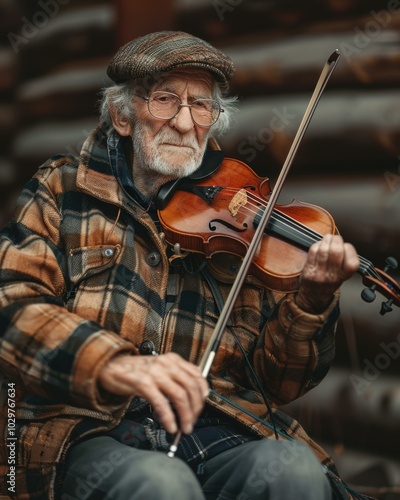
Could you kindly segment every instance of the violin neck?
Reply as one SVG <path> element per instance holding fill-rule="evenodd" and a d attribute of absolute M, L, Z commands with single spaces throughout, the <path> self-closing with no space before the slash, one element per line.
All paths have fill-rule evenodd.
<path fill-rule="evenodd" d="M 324 236 L 280 211 L 275 209 L 273 212 L 269 221 L 265 232 L 281 238 L 305 250 L 308 250 L 312 244 L 321 240 Z M 374 267 L 370 261 L 359 255 L 360 265 L 357 271 L 362 276 L 375 273 Z M 257 226 L 261 216 L 259 212 L 254 219 L 254 225 Z"/>

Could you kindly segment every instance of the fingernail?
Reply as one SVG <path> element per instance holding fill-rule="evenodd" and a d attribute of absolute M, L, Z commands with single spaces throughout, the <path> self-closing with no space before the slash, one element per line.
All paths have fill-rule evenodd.
<path fill-rule="evenodd" d="M 192 433 L 193 431 L 193 426 L 191 424 L 187 424 L 189 425 L 185 426 L 185 430 L 184 433 L 188 435 Z"/>

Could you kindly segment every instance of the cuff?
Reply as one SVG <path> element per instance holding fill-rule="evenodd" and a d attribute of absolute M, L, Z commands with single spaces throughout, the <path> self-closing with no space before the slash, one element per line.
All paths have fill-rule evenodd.
<path fill-rule="evenodd" d="M 81 348 L 74 370 L 73 387 L 72 389 L 77 403 L 86 407 L 100 411 L 109 410 L 116 405 L 118 406 L 127 400 L 124 398 L 117 398 L 110 394 L 110 398 L 105 398 L 103 392 L 99 391 L 98 386 L 98 374 L 106 363 L 117 354 L 136 354 L 137 351 L 134 345 L 121 338 L 114 333 L 103 330 L 99 330 L 96 334 L 92 335 L 88 340 Z"/>
<path fill-rule="evenodd" d="M 285 299 L 281 304 L 279 310 L 279 319 L 280 323 L 287 335 L 291 337 L 294 340 L 310 340 L 322 329 L 325 323 L 337 305 L 339 300 L 339 292 L 337 292 L 328 308 L 322 313 L 316 315 L 303 311 L 295 302 L 295 294 L 292 294 Z"/>

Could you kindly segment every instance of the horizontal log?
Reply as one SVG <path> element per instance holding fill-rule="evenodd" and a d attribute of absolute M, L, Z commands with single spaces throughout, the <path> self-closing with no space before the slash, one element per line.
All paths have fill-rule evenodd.
<path fill-rule="evenodd" d="M 0 2 L 0 34 L 3 41 L 5 40 L 9 32 L 18 29 L 24 11 L 19 1 L 9 0 L 4 0 Z"/>
<path fill-rule="evenodd" d="M 390 459 L 383 455 L 374 454 L 367 450 L 363 452 L 338 444 L 334 446 L 325 443 L 321 443 L 324 448 L 328 451 L 333 458 L 343 480 L 357 491 L 372 496 L 373 498 L 385 500 L 400 500 L 400 461 L 395 459 Z"/>
<path fill-rule="evenodd" d="M 20 113 L 21 122 L 25 124 L 35 120 L 44 121 L 48 119 L 55 120 L 85 117 L 90 115 L 95 116 L 98 112 L 99 90 L 103 87 L 108 86 L 111 82 L 106 73 L 106 68 L 108 61 L 96 60 L 86 60 L 71 67 L 38 78 L 27 81 L 20 86 L 16 99 Z"/>
<path fill-rule="evenodd" d="M 114 47 L 115 12 L 112 5 L 100 5 L 91 7 L 70 9 L 65 11 L 60 9 L 60 13 L 41 27 L 39 26 L 31 28 L 35 33 L 27 43 L 19 42 L 21 65 L 21 75 L 23 80 L 40 76 L 52 69 L 73 62 L 81 61 L 90 58 L 103 57 L 114 54 Z"/>
<path fill-rule="evenodd" d="M 341 172 L 382 174 L 389 170 L 396 171 L 399 163 L 400 124 L 396 111 L 400 94 L 398 90 L 348 91 L 326 91 L 322 97 L 302 141 L 293 164 L 293 174 L 318 173 L 322 171 L 327 175 Z M 242 100 L 239 113 L 230 133 L 222 137 L 220 142 L 227 155 L 243 160 L 257 170 L 273 169 L 276 174 L 276 166 L 283 165 L 311 97 L 311 94 L 284 95 L 261 98 L 248 98 Z"/>
<path fill-rule="evenodd" d="M 325 63 L 332 52 L 336 50 L 342 55 L 329 82 L 329 88 L 385 86 L 396 86 L 400 79 L 400 56 L 397 48 L 400 41 L 400 20 L 398 25 L 389 24 L 385 28 L 377 26 L 373 36 L 362 30 L 369 24 L 356 25 L 357 30 L 343 31 L 306 32 L 298 34 L 290 34 L 273 39 L 267 34 L 253 35 L 250 40 L 243 40 L 236 44 L 232 42 L 222 48 L 233 60 L 237 69 L 232 85 L 232 90 L 240 95 L 278 93 L 313 89 Z"/>
<path fill-rule="evenodd" d="M 0 156 L 0 228 L 2 228 L 10 219 L 14 211 L 16 199 L 21 189 L 21 184 L 18 182 L 16 165 L 14 161 L 11 157 L 4 156 Z"/>
<path fill-rule="evenodd" d="M 15 104 L 4 104 L 0 103 L 0 146 L 2 153 L 10 150 L 13 140 L 17 131 L 17 108 Z"/>
<path fill-rule="evenodd" d="M 1 76 L 0 81 L 0 100 L 9 100 L 15 90 L 18 81 L 19 75 L 17 60 L 14 53 L 11 48 L 7 47 L 0 47 L 0 72 Z"/>
<path fill-rule="evenodd" d="M 15 173 L 15 165 L 11 158 L 7 157 L 0 157 L 0 187 L 8 187 L 14 183 L 16 179 Z"/>
<path fill-rule="evenodd" d="M 37 1 L 32 2 L 32 0 L 17 0 L 23 10 L 26 16 L 32 17 L 39 11 L 44 9 Z M 88 7 L 104 5 L 110 5 L 111 1 L 109 0 L 79 0 L 79 7 Z M 63 12 L 76 9 L 77 2 L 63 0 L 63 2 L 58 2 L 55 0 L 59 5 L 59 10 L 56 15 Z M 42 3 L 47 4 L 46 0 Z"/>
<path fill-rule="evenodd" d="M 97 118 L 88 118 L 84 119 L 58 122 L 56 121 L 46 122 L 35 125 L 25 130 L 18 135 L 14 144 L 14 155 L 17 166 L 19 179 L 24 182 L 29 179 L 41 164 L 49 158 L 57 154 L 68 154 L 79 155 L 83 143 L 91 131 L 97 124 Z"/>
<path fill-rule="evenodd" d="M 336 359 L 336 364 L 345 367 L 351 367 L 355 370 L 363 371 L 367 364 L 366 359 L 373 363 L 377 356 L 384 355 L 391 344 L 399 344 L 400 349 L 399 327 L 400 308 L 393 305 L 393 311 L 380 316 L 381 303 L 387 299 L 379 292 L 377 292 L 375 301 L 370 304 L 361 299 L 361 292 L 365 287 L 358 273 L 342 285 L 341 290 L 340 309 L 341 313 L 339 318 L 336 339 L 337 344 Z M 399 359 L 389 363 L 383 371 L 386 375 L 398 376 L 398 367 Z M 391 274 L 394 280 L 400 283 L 400 273 Z"/>
<path fill-rule="evenodd" d="M 396 0 L 378 6 L 374 0 L 368 0 L 361 2 L 357 0 L 349 0 L 345 2 L 337 2 L 329 0 L 315 1 L 307 0 L 300 3 L 295 0 L 284 1 L 248 2 L 237 0 L 216 0 L 212 2 L 208 0 L 177 0 L 176 5 L 176 14 L 178 27 L 207 38 L 212 37 L 233 37 L 260 32 L 268 32 L 273 34 L 286 32 L 290 35 L 292 31 L 298 31 L 316 24 L 330 24 L 344 21 L 353 20 L 353 27 L 361 17 L 374 15 L 383 17 L 382 23 L 386 22 L 387 15 L 394 17 L 399 6 Z"/>
<path fill-rule="evenodd" d="M 383 268 L 386 256 L 393 255 L 400 261 L 400 172 L 394 180 L 382 174 L 370 175 L 328 175 L 321 173 L 316 176 L 294 177 L 289 173 L 288 178 L 281 192 L 279 203 L 284 204 L 289 203 L 295 198 L 324 208 L 331 214 L 339 231 L 347 241 L 352 242 L 360 253 L 366 258 L 373 261 L 376 267 Z"/>
<path fill-rule="evenodd" d="M 375 379 L 368 378 L 361 372 L 336 368 L 331 370 L 321 384 L 306 395 L 292 403 L 283 407 L 286 411 L 299 420 L 314 439 L 329 443 L 359 450 L 363 452 L 381 454 L 398 460 L 399 456 L 397 445 L 400 441 L 400 428 L 398 424 L 400 416 L 400 392 L 399 377 L 390 377 L 378 369 Z"/>

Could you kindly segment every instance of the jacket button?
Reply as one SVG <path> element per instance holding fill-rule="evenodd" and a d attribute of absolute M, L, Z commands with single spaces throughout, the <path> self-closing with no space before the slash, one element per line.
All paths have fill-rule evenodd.
<path fill-rule="evenodd" d="M 111 248 L 106 248 L 104 251 L 104 255 L 109 258 L 113 256 L 114 252 L 115 251 Z"/>
<path fill-rule="evenodd" d="M 148 264 L 153 267 L 155 267 L 160 264 L 161 258 L 161 257 L 159 253 L 155 251 L 153 251 L 148 254 L 146 259 Z"/>
<path fill-rule="evenodd" d="M 145 355 L 151 355 L 155 353 L 155 347 L 154 343 L 150 340 L 145 340 L 140 344 L 139 349 L 140 354 Z"/>

